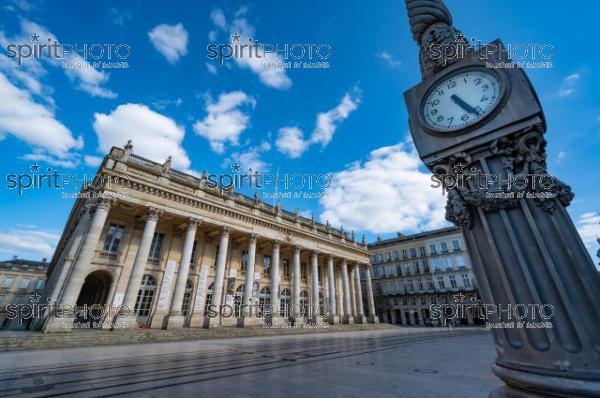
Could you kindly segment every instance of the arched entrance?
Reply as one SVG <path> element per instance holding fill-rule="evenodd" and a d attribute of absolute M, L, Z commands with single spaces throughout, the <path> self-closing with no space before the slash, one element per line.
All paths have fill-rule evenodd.
<path fill-rule="evenodd" d="M 91 273 L 86 277 L 76 303 L 76 317 L 74 327 L 87 328 L 102 328 L 102 324 L 105 318 L 107 309 L 106 306 L 110 288 L 113 278 L 110 272 L 103 270 L 99 270 Z"/>
<path fill-rule="evenodd" d="M 183 299 L 182 307 L 181 311 L 183 316 L 185 317 L 185 321 L 184 326 L 189 326 L 190 313 L 190 309 L 192 301 L 193 286 L 193 282 L 189 279 L 187 281 Z"/>

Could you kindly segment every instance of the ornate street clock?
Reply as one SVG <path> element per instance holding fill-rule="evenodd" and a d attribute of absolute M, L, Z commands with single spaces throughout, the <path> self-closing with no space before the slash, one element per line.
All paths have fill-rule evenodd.
<path fill-rule="evenodd" d="M 485 305 L 503 309 L 484 321 L 509 324 L 514 321 L 514 327 L 492 328 L 497 355 L 493 370 L 506 384 L 489 395 L 493 397 L 535 397 L 600 396 L 600 277 L 566 210 L 573 197 L 570 187 L 548 174 L 545 147 L 546 124 L 540 102 L 524 71 L 513 63 L 499 40 L 479 48 L 472 48 L 452 23 L 451 15 L 441 0 L 406 0 L 412 34 L 419 47 L 419 62 L 423 80 L 404 94 L 412 137 L 420 158 L 434 174 L 443 175 L 447 195 L 446 218 L 461 228 Z M 551 327 L 535 326 L 542 316 L 534 311 L 542 306 L 554 312 L 545 319 Z M 481 185 L 469 178 L 483 176 L 498 186 Z M 551 180 L 552 184 L 542 187 L 530 183 L 538 179 Z M 514 187 L 516 179 L 527 182 L 524 190 Z M 508 310 L 530 308 L 525 314 Z M 494 26 L 503 26 L 499 20 Z"/>

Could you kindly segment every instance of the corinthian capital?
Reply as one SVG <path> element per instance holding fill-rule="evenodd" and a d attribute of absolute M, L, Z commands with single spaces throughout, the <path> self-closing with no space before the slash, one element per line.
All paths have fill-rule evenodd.
<path fill-rule="evenodd" d="M 158 217 L 163 213 L 162 210 L 158 209 L 154 207 L 148 206 L 146 209 L 146 219 L 149 220 L 158 220 Z"/>

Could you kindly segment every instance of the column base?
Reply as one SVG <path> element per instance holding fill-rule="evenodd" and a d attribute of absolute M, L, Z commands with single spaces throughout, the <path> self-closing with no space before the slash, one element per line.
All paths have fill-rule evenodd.
<path fill-rule="evenodd" d="M 343 323 L 346 324 L 354 324 L 354 318 L 352 316 L 348 315 L 344 315 L 343 319 Z"/>
<path fill-rule="evenodd" d="M 340 324 L 340 317 L 336 315 L 333 315 L 328 317 L 328 323 L 332 325 L 336 324 Z"/>
<path fill-rule="evenodd" d="M 74 313 L 68 315 L 64 315 L 61 317 L 49 316 L 45 324 L 42 328 L 43 333 L 69 332 L 72 330 L 73 323 L 75 319 Z"/>
<path fill-rule="evenodd" d="M 205 321 L 204 326 L 206 328 L 212 328 L 221 327 L 220 317 L 218 315 L 217 317 L 211 318 L 212 317 L 207 317 L 207 321 Z"/>
<path fill-rule="evenodd" d="M 367 322 L 367 320 L 365 316 L 363 315 L 359 315 L 361 316 L 355 316 L 354 319 L 355 323 L 358 324 L 366 324 Z"/>
<path fill-rule="evenodd" d="M 379 322 L 379 318 L 377 316 L 373 315 L 372 315 L 367 318 L 369 323 L 378 324 Z"/>
<path fill-rule="evenodd" d="M 259 326 L 263 324 L 263 318 L 261 318 L 254 316 L 248 314 L 239 318 L 238 319 L 238 326 L 240 327 L 255 326 Z"/>
<path fill-rule="evenodd" d="M 503 380 L 507 384 L 489 393 L 489 398 L 520 398 L 565 397 L 569 396 L 586 397 L 596 397 L 600 396 L 600 381 L 596 380 L 551 376 L 511 369 L 493 364 L 492 370 L 496 376 Z M 567 376 L 568 372 L 564 374 Z"/>
<path fill-rule="evenodd" d="M 155 329 L 161 329 L 165 328 L 165 322 L 167 322 L 167 319 L 169 315 L 165 310 L 160 310 L 155 312 L 152 316 L 151 322 L 150 324 L 150 328 Z"/>
<path fill-rule="evenodd" d="M 203 315 L 205 314 L 192 314 L 190 321 L 190 327 L 208 327 L 209 318 L 205 316 Z"/>
<path fill-rule="evenodd" d="M 270 322 L 270 325 L 273 326 L 277 327 L 278 325 L 282 325 L 287 322 L 289 321 L 278 314 L 277 315 L 273 315 L 273 314 L 269 317 L 268 322 Z"/>
<path fill-rule="evenodd" d="M 181 314 L 170 314 L 166 316 L 163 319 L 162 329 L 182 329 L 184 326 L 185 321 L 185 317 Z"/>

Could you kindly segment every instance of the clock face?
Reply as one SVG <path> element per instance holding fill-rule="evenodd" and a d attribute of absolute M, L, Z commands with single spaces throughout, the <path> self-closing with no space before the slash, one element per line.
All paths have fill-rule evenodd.
<path fill-rule="evenodd" d="M 435 83 L 429 91 L 422 103 L 421 109 L 423 121 L 431 128 L 435 130 L 448 132 L 458 130 L 474 124 L 491 113 L 499 102 L 501 97 L 501 80 L 497 74 L 482 68 L 468 68 L 453 74 Z"/>

